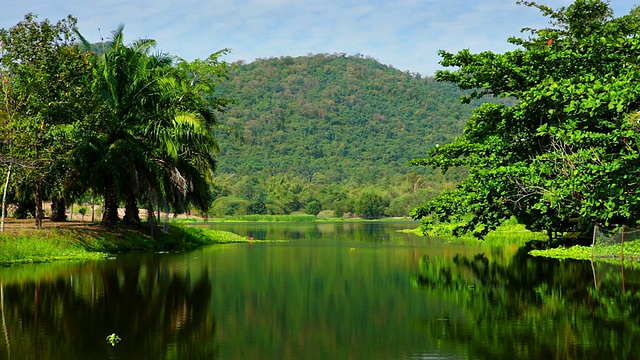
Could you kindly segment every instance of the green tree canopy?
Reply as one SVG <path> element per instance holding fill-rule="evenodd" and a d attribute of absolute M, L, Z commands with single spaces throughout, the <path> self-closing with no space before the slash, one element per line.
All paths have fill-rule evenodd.
<path fill-rule="evenodd" d="M 74 32 L 76 19 L 70 16 L 55 23 L 45 20 L 39 23 L 35 15 L 27 14 L 22 22 L 9 29 L 0 29 L 0 77 L 2 81 L 2 124 L 1 129 L 3 161 L 18 164 L 18 185 L 27 194 L 34 194 L 36 223 L 39 227 L 43 216 L 42 207 L 43 196 L 58 197 L 69 191 L 71 153 L 78 124 L 84 121 L 89 111 L 91 66 L 88 54 L 77 47 Z"/>
<path fill-rule="evenodd" d="M 138 200 L 145 200 L 151 211 L 153 203 L 171 205 L 175 208 L 184 208 L 190 201 L 206 212 L 211 202 L 210 182 L 216 165 L 214 155 L 218 148 L 213 132 L 217 124 L 216 113 L 223 111 L 226 101 L 213 95 L 214 88 L 225 76 L 228 66 L 217 58 L 226 51 L 215 53 L 205 60 L 197 60 L 191 63 L 162 54 L 151 54 L 155 41 L 147 39 L 136 41 L 129 45 L 124 44 L 123 26 L 113 31 L 113 38 L 106 46 L 107 50 L 96 60 L 94 88 L 100 106 L 95 122 L 88 127 L 83 137 L 83 146 L 78 148 L 79 166 L 89 186 L 103 194 L 105 201 L 102 223 L 110 225 L 118 221 L 117 209 L 119 200 L 126 201 L 124 221 L 130 223 L 139 223 Z"/>
<path fill-rule="evenodd" d="M 458 234 L 470 232 L 481 238 L 510 217 L 515 217 L 530 229 L 562 232 L 583 230 L 595 224 L 606 226 L 624 225 L 637 226 L 640 220 L 640 164 L 639 159 L 640 125 L 640 63 L 640 11 L 637 7 L 625 16 L 614 18 L 609 3 L 601 0 L 578 0 L 570 6 L 556 9 L 526 1 L 518 3 L 539 9 L 550 21 L 550 27 L 542 29 L 523 29 L 531 36 L 524 38 L 511 37 L 508 41 L 519 48 L 500 54 L 488 52 L 473 54 L 467 49 L 454 54 L 441 51 L 442 65 L 458 69 L 437 72 L 436 80 L 454 82 L 462 89 L 473 91 L 463 101 L 489 96 L 516 99 L 513 106 L 487 103 L 475 110 L 462 135 L 452 143 L 431 149 L 427 158 L 415 159 L 413 164 L 439 167 L 445 171 L 451 167 L 464 166 L 469 168 L 469 177 L 456 188 L 414 210 L 413 217 L 423 219 L 426 226 L 435 221 L 466 220 L 453 232 Z"/>
<path fill-rule="evenodd" d="M 43 217 L 42 200 L 47 199 L 52 201 L 52 217 L 65 217 L 65 200 L 83 196 L 87 191 L 104 196 L 103 224 L 111 225 L 119 220 L 117 209 L 121 201 L 125 203 L 125 221 L 139 224 L 138 201 L 183 210 L 191 203 L 206 211 L 211 203 L 211 183 L 216 165 L 215 154 L 218 148 L 214 135 L 218 114 L 223 112 L 228 101 L 215 94 L 215 87 L 225 79 L 229 66 L 218 59 L 226 50 L 215 53 L 206 59 L 189 62 L 163 53 L 151 54 L 156 41 L 144 39 L 125 45 L 122 26 L 113 31 L 113 39 L 102 45 L 99 57 L 90 51 L 95 48 L 87 43 L 76 29 L 76 20 L 71 16 L 56 23 L 46 21 L 38 22 L 33 14 L 27 14 L 22 22 L 9 29 L 0 29 L 0 71 L 2 107 L 0 111 L 0 163 L 19 164 L 13 194 L 25 199 L 32 198 L 35 206 L 29 201 L 27 211 L 34 214 L 39 226 Z"/>
<path fill-rule="evenodd" d="M 358 199 L 355 204 L 354 210 L 357 215 L 364 218 L 369 219 L 379 218 L 383 216 L 385 210 L 389 204 L 389 200 L 383 196 L 372 192 L 364 192 Z"/>

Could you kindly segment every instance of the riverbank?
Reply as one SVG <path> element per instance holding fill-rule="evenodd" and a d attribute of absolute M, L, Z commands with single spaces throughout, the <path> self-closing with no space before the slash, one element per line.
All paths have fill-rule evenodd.
<path fill-rule="evenodd" d="M 523 246 L 530 241 L 541 241 L 547 239 L 546 234 L 539 232 L 533 232 L 526 229 L 523 224 L 518 224 L 514 221 L 508 221 L 501 225 L 496 230 L 489 233 L 482 242 L 488 245 L 516 245 Z M 455 223 L 436 224 L 428 231 L 424 234 L 421 228 L 405 230 L 407 232 L 414 233 L 421 236 L 435 237 L 444 239 L 451 242 L 467 242 L 476 243 L 481 241 L 471 235 L 466 235 L 458 237 L 451 235 L 452 229 L 461 224 Z"/>
<path fill-rule="evenodd" d="M 152 237 L 148 226 L 132 227 L 120 226 L 114 229 L 104 228 L 98 225 L 86 223 L 54 223 L 46 222 L 42 229 L 29 228 L 8 224 L 4 232 L 0 233 L 0 264 L 7 265 L 21 263 L 48 262 L 59 260 L 87 260 L 102 259 L 116 253 L 127 252 L 150 252 L 187 250 L 201 245 L 246 242 L 252 241 L 247 238 L 230 232 L 213 230 L 172 224 L 166 233 L 157 228 Z"/>
<path fill-rule="evenodd" d="M 488 245 L 510 245 L 525 246 L 530 249 L 529 254 L 533 256 L 552 258 L 563 260 L 567 259 L 578 260 L 592 260 L 619 264 L 624 260 L 631 262 L 640 261 L 640 240 L 627 241 L 623 244 L 617 243 L 592 246 L 575 245 L 569 246 L 556 242 L 549 243 L 546 234 L 539 232 L 532 232 L 525 229 L 524 225 L 518 224 L 514 220 L 510 220 L 485 237 L 484 243 Z M 452 242 L 479 242 L 476 238 L 470 235 L 455 237 L 451 235 L 451 230 L 460 224 L 436 224 L 425 235 L 420 228 L 406 231 L 423 236 L 439 237 Z"/>
<path fill-rule="evenodd" d="M 640 261 L 640 240 L 634 240 L 621 243 L 591 246 L 582 246 L 578 245 L 570 246 L 562 246 L 555 248 L 537 250 L 533 250 L 528 253 L 534 256 L 539 256 L 559 259 L 592 260 L 618 264 L 624 261 L 635 262 Z"/>

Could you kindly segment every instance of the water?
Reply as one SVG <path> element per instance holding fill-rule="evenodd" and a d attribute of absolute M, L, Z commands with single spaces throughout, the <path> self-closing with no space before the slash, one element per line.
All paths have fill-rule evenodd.
<path fill-rule="evenodd" d="M 416 225 L 408 223 L 294 223 L 256 224 L 243 223 L 212 225 L 258 239 L 291 240 L 287 242 L 207 246 L 188 253 L 123 255 L 107 261 L 16 266 L 0 270 L 0 359 L 505 359 L 623 359 L 640 357 L 640 272 L 631 267 L 533 258 L 514 247 L 496 248 L 475 245 L 453 244 L 394 231 Z M 105 337 L 115 332 L 122 340 L 114 346 L 108 344 Z"/>

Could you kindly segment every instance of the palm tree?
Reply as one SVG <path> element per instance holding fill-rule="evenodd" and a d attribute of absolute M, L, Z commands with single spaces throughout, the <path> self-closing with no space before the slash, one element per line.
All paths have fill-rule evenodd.
<path fill-rule="evenodd" d="M 128 46 L 123 42 L 123 25 L 112 32 L 112 38 L 108 45 L 108 49 L 97 61 L 94 76 L 94 91 L 98 97 L 99 107 L 92 125 L 85 134 L 85 140 L 78 150 L 79 167 L 86 182 L 104 197 L 102 224 L 113 225 L 119 220 L 117 211 L 119 200 L 124 196 L 130 204 L 136 202 L 138 177 L 146 162 L 145 156 L 147 152 L 145 140 L 141 135 L 149 120 L 154 115 L 149 111 L 156 107 L 148 103 L 154 99 L 155 83 L 162 75 L 163 69 L 171 66 L 171 58 L 161 55 L 150 55 L 150 51 L 156 43 L 152 40 L 139 40 Z M 135 223 L 140 223 L 137 214 L 129 216 L 128 220 Z"/>
<path fill-rule="evenodd" d="M 226 73 L 227 63 L 217 63 L 217 53 L 205 62 L 193 62 L 207 75 L 200 86 L 196 84 L 194 71 L 185 61 L 174 67 L 171 58 L 164 55 L 151 55 L 150 51 L 155 44 L 153 40 L 138 40 L 128 47 L 123 44 L 123 26 L 112 32 L 113 38 L 96 66 L 95 92 L 99 95 L 100 106 L 91 130 L 86 132 L 86 141 L 78 150 L 79 167 L 83 172 L 85 181 L 104 195 L 103 225 L 113 225 L 118 221 L 117 208 L 120 199 L 126 202 L 124 222 L 137 224 L 141 221 L 138 215 L 138 202 L 144 199 L 147 203 L 162 202 L 177 208 L 194 201 L 201 209 L 207 209 L 210 203 L 209 185 L 215 166 L 214 154 L 218 149 L 214 136 L 214 129 L 217 123 L 215 113 L 222 110 L 227 101 L 211 96 L 212 87 Z"/>

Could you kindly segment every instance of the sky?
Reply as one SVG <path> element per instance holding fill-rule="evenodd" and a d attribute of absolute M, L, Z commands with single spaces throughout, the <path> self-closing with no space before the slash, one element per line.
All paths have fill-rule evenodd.
<path fill-rule="evenodd" d="M 362 54 L 403 71 L 431 75 L 440 68 L 438 50 L 453 52 L 468 48 L 473 52 L 490 51 L 501 53 L 515 48 L 507 42 L 508 37 L 523 35 L 520 31 L 523 27 L 543 28 L 549 23 L 537 9 L 515 4 L 516 0 L 328 0 L 323 1 L 279 0 L 13 0 L 3 0 L 0 12 L 0 28 L 9 28 L 21 21 L 28 12 L 36 14 L 40 20 L 58 21 L 70 14 L 77 18 L 80 32 L 91 42 L 109 39 L 112 30 L 123 24 L 126 44 L 144 37 L 156 40 L 158 50 L 190 61 L 198 58 L 203 59 L 224 48 L 232 51 L 221 60 L 251 62 L 255 59 L 325 53 Z M 626 15 L 640 0 L 610 0 L 615 16 Z M 540 0 L 536 2 L 556 8 L 569 5 L 572 0 Z"/>

